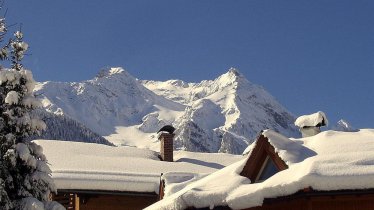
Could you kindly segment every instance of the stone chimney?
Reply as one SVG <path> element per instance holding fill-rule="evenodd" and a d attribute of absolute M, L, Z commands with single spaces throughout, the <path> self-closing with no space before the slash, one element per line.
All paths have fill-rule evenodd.
<path fill-rule="evenodd" d="M 160 152 L 161 160 L 171 162 L 173 162 L 173 142 L 174 134 L 171 134 L 166 132 L 162 132 L 161 134 L 160 132 L 159 138 L 161 147 L 160 148 Z"/>
<path fill-rule="evenodd" d="M 174 134 L 175 128 L 169 125 L 167 125 L 163 127 L 157 132 L 159 134 L 158 138 L 160 142 L 160 157 L 162 161 L 174 162 L 173 161 L 173 144 Z"/>
<path fill-rule="evenodd" d="M 310 126 L 311 127 L 305 126 L 301 128 L 299 128 L 299 129 L 301 133 L 303 138 L 312 136 L 316 135 L 321 132 L 320 127 Z"/>

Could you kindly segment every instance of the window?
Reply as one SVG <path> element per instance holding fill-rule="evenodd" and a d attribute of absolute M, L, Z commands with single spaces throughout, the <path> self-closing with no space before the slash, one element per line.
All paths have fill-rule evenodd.
<path fill-rule="evenodd" d="M 260 170 L 255 182 L 262 182 L 275 174 L 279 171 L 277 167 L 273 161 L 269 156 L 267 156 Z"/>

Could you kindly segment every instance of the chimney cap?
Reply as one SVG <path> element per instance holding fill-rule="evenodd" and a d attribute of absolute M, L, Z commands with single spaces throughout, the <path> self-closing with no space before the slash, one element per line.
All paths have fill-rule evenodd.
<path fill-rule="evenodd" d="M 306 115 L 301 116 L 296 119 L 295 124 L 297 126 L 300 128 L 316 127 L 327 126 L 328 124 L 328 120 L 325 113 L 321 111 L 319 111 L 317 112 L 312 114 Z"/>
<path fill-rule="evenodd" d="M 173 134 L 175 130 L 175 128 L 173 126 L 169 125 L 166 125 L 162 127 L 157 133 L 164 132 L 168 132 L 166 133 Z"/>

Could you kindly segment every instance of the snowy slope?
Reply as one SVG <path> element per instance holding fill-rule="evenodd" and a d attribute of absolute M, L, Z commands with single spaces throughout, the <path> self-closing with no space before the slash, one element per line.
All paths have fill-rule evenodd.
<path fill-rule="evenodd" d="M 135 78 L 121 68 L 112 68 L 102 72 L 92 80 L 72 83 L 52 82 L 38 83 L 36 90 L 36 94 L 40 95 L 44 108 L 48 111 L 60 115 L 65 115 L 76 120 L 117 145 L 127 145 L 158 150 L 158 143 L 154 133 L 165 124 L 172 124 L 177 128 L 175 145 L 177 149 L 182 149 L 191 151 L 241 153 L 262 129 L 272 129 L 289 136 L 299 136 L 297 129 L 293 125 L 294 117 L 268 93 L 261 87 L 251 83 L 235 69 L 231 69 L 227 72 L 214 80 L 206 80 L 199 83 L 187 83 L 180 80 L 171 80 L 163 82 L 155 81 L 141 81 Z"/>
<path fill-rule="evenodd" d="M 121 68 L 111 68 L 105 72 L 101 72 L 100 75 L 91 80 L 80 82 L 67 83 L 57 82 L 47 82 L 39 83 L 35 89 L 36 93 L 40 98 L 44 108 L 49 112 L 59 115 L 65 115 L 76 120 L 102 136 L 108 136 L 113 135 L 108 139 L 117 144 L 124 144 L 133 145 L 141 147 L 152 147 L 152 140 L 150 135 L 156 130 L 144 129 L 150 133 L 145 133 L 137 128 L 142 124 L 142 118 L 153 113 L 158 113 L 160 124 L 172 123 L 179 113 L 183 111 L 185 106 L 156 95 L 151 91 L 147 89 L 134 78 Z"/>
<path fill-rule="evenodd" d="M 187 106 L 185 111 L 181 118 L 177 119 L 175 125 L 178 129 L 176 139 L 177 146 L 188 150 L 209 152 L 216 151 L 234 153 L 241 153 L 248 143 L 251 143 L 255 136 L 262 130 L 270 128 L 289 136 L 299 136 L 298 132 L 293 125 L 294 117 L 267 92 L 261 87 L 251 83 L 241 74 L 235 69 L 231 68 L 228 72 L 214 80 L 197 83 L 186 83 L 176 80 L 172 80 L 164 82 L 146 81 L 143 82 L 146 87 L 158 94 Z"/>

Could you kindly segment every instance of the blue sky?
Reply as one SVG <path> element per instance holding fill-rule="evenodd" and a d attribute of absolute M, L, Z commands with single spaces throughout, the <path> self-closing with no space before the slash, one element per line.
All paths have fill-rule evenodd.
<path fill-rule="evenodd" d="M 348 120 L 357 128 L 374 127 L 374 72 L 374 1 L 366 0 L 315 0 L 311 1 L 297 0 L 278 1 L 258 0 L 201 0 L 190 1 L 172 0 L 168 1 L 158 0 L 115 1 L 111 0 L 67 0 L 61 1 L 39 0 L 6 0 L 7 18 L 9 23 L 23 23 L 23 31 L 30 46 L 31 55 L 25 59 L 25 66 L 33 70 L 35 78 L 39 81 L 79 81 L 93 78 L 100 68 L 108 66 L 122 66 L 134 76 L 141 79 L 165 80 L 176 78 L 192 82 L 204 79 L 212 79 L 225 72 L 231 67 L 236 67 L 252 82 L 262 85 L 295 115 L 306 114 L 321 110 L 325 112 L 333 123 L 342 118 Z"/>

